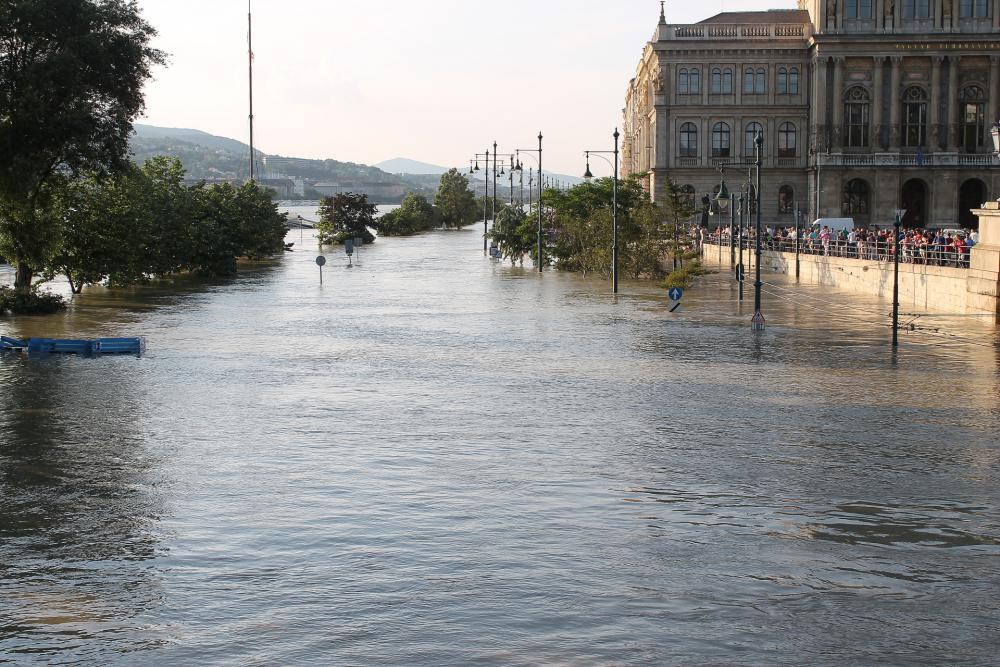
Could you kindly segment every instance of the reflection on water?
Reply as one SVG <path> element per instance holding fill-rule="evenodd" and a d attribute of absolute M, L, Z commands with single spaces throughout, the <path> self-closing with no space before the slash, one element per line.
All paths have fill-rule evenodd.
<path fill-rule="evenodd" d="M 604 282 L 499 265 L 484 258 L 474 230 L 378 241 L 349 270 L 341 249 L 330 249 L 322 288 L 309 232 L 296 252 L 215 283 L 186 280 L 122 293 L 91 289 L 64 317 L 0 320 L 4 333 L 19 335 L 143 335 L 147 358 L 0 360 L 0 659 L 107 664 L 610 664 L 955 664 L 982 665 L 995 661 L 1000 543 L 1000 348 L 995 330 L 962 317 L 938 320 L 954 337 L 909 333 L 896 360 L 887 351 L 882 302 L 853 296 L 850 309 L 813 306 L 830 295 L 804 286 L 794 299 L 765 297 L 768 330 L 753 335 L 726 274 L 710 276 L 687 294 L 679 316 L 664 312 L 665 296 L 647 284 L 627 284 L 615 299 Z"/>

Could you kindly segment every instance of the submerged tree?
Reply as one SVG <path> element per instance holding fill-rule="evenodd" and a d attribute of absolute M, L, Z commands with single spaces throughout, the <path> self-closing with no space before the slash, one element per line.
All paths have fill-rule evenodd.
<path fill-rule="evenodd" d="M 16 264 L 15 290 L 29 292 L 34 274 L 43 268 L 57 250 L 62 219 L 54 210 L 65 177 L 85 171 L 101 174 L 123 169 L 127 162 L 127 143 L 133 120 L 144 108 L 142 89 L 153 65 L 164 62 L 163 54 L 148 45 L 156 31 L 141 18 L 137 4 L 129 0 L 24 0 L 0 3 L 0 254 Z"/>
<path fill-rule="evenodd" d="M 423 196 L 410 192 L 405 197 L 400 207 L 389 212 L 374 221 L 375 227 L 380 236 L 407 236 L 431 230 L 438 226 L 438 217 L 436 209 Z"/>
<path fill-rule="evenodd" d="M 468 179 L 456 169 L 453 168 L 441 176 L 439 187 L 435 197 L 434 203 L 441 221 L 446 228 L 460 228 L 469 225 L 478 220 L 481 208 L 477 202 L 475 195 L 469 188 Z"/>
<path fill-rule="evenodd" d="M 377 206 L 369 202 L 367 194 L 344 193 L 322 199 L 319 208 L 319 220 L 316 226 L 320 244 L 342 244 L 349 238 L 362 238 L 366 244 L 376 240 L 369 228 L 377 228 L 376 218 Z"/>

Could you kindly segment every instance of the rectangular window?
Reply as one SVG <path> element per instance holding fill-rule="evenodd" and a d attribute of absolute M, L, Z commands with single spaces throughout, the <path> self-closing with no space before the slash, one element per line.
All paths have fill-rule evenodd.
<path fill-rule="evenodd" d="M 973 0 L 960 0 L 959 6 L 961 18 L 971 18 L 973 9 Z"/>
<path fill-rule="evenodd" d="M 872 18 L 872 0 L 859 0 L 859 6 L 858 10 L 859 18 L 869 19 Z"/>
<path fill-rule="evenodd" d="M 844 9 L 844 14 L 845 18 L 853 19 L 858 17 L 858 4 L 859 0 L 845 0 Z"/>
<path fill-rule="evenodd" d="M 914 18 L 915 12 L 915 0 L 903 0 L 902 5 L 902 17 L 905 19 L 910 19 Z"/>
<path fill-rule="evenodd" d="M 797 68 L 792 68 L 789 73 L 788 86 L 788 93 L 793 95 L 797 95 L 799 91 L 798 80 L 798 72 Z"/>
<path fill-rule="evenodd" d="M 930 0 L 917 0 L 916 4 L 917 18 L 930 18 Z"/>
<path fill-rule="evenodd" d="M 989 5 L 987 0 L 975 0 L 975 16 L 978 18 L 987 18 L 989 15 Z"/>

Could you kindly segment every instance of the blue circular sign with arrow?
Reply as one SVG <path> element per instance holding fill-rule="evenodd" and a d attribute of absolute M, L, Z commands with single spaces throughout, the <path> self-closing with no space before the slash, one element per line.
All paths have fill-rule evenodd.
<path fill-rule="evenodd" d="M 668 290 L 668 297 L 673 301 L 679 301 L 682 297 L 683 291 L 680 287 L 674 287 Z"/>

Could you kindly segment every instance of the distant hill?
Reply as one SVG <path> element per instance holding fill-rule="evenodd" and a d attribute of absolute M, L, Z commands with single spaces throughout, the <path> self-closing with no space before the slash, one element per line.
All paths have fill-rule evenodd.
<path fill-rule="evenodd" d="M 435 175 L 440 175 L 448 171 L 449 168 L 422 162 L 406 158 L 398 157 L 375 164 L 374 166 L 386 172 L 396 174 Z"/>
<path fill-rule="evenodd" d="M 140 139 L 161 140 L 170 138 L 218 150 L 226 151 L 249 156 L 249 145 L 240 141 L 207 133 L 200 130 L 183 128 L 166 128 L 140 124 L 134 124 L 135 136 Z"/>

